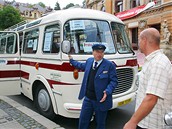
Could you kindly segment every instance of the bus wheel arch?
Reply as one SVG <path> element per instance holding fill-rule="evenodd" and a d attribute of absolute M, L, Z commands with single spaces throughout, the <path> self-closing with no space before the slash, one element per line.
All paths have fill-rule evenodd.
<path fill-rule="evenodd" d="M 36 81 L 33 86 L 33 90 L 32 88 L 33 94 L 34 106 L 38 109 L 39 113 L 46 117 L 50 119 L 52 119 L 56 116 L 55 115 L 51 99 L 49 94 L 45 86 L 42 82 Z"/>

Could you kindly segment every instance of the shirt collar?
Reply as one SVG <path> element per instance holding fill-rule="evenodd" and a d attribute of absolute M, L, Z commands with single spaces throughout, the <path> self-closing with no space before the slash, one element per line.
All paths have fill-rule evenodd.
<path fill-rule="evenodd" d="M 160 49 L 158 50 L 157 50 L 151 53 L 145 57 L 145 61 L 149 61 L 153 58 L 159 53 L 163 53 L 164 52 Z"/>
<path fill-rule="evenodd" d="M 93 65 L 96 61 L 98 63 L 97 66 L 98 67 L 101 63 L 103 60 L 102 58 L 101 60 L 97 61 L 95 59 Z"/>

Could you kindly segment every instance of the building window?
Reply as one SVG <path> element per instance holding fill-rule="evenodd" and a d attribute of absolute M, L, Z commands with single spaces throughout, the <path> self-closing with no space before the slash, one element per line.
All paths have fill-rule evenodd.
<path fill-rule="evenodd" d="M 161 1 L 163 0 L 148 0 L 147 4 L 149 2 L 155 2 L 156 5 L 161 5 Z"/>
<path fill-rule="evenodd" d="M 94 5 L 90 6 L 90 9 L 94 9 L 93 6 Z"/>
<path fill-rule="evenodd" d="M 30 10 L 30 18 L 32 16 L 32 12 Z"/>
<path fill-rule="evenodd" d="M 131 0 L 130 3 L 130 8 L 134 8 L 135 7 L 140 6 L 140 0 Z"/>
<path fill-rule="evenodd" d="M 132 31 L 132 46 L 135 51 L 138 47 L 138 28 L 133 28 Z"/>
<path fill-rule="evenodd" d="M 148 26 L 153 28 L 157 29 L 160 33 L 161 25 L 160 24 L 155 24 Z"/>
<path fill-rule="evenodd" d="M 117 0 L 115 3 L 115 11 L 116 13 L 124 11 L 123 10 L 123 0 Z"/>
<path fill-rule="evenodd" d="M 37 18 L 37 14 L 35 12 L 34 14 L 34 18 Z"/>
<path fill-rule="evenodd" d="M 154 0 L 154 1 L 156 5 L 157 7 L 157 5 L 161 5 L 161 0 Z"/>

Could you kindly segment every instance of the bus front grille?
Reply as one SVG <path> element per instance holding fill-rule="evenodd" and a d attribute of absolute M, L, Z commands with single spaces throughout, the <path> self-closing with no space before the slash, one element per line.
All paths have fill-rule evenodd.
<path fill-rule="evenodd" d="M 121 94 L 121 93 L 125 92 L 131 88 L 134 76 L 133 78 L 133 72 L 132 68 L 119 68 L 121 69 L 117 69 L 118 84 L 118 85 L 115 90 L 114 89 L 113 95 Z"/>

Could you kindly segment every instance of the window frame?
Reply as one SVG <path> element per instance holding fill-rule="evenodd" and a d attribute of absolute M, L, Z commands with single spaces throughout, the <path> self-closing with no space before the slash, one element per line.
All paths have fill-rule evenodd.
<path fill-rule="evenodd" d="M 2 50 L 2 46 L 3 48 L 4 49 L 2 53 L 0 53 L 1 54 L 16 54 L 18 50 L 17 45 L 17 35 L 15 33 L 11 33 L 13 34 L 8 34 L 3 36 L 5 37 L 0 40 L 0 46 Z M 3 42 L 2 44 L 2 40 L 4 40 Z M 11 39 L 9 38 L 14 37 Z M 9 41 L 10 39 L 10 43 Z M 5 45 L 2 45 L 3 44 Z"/>
<path fill-rule="evenodd" d="M 105 47 L 107 48 L 105 51 L 106 54 L 114 54 L 117 52 L 115 47 L 116 47 L 114 43 L 112 34 L 111 29 L 110 23 L 106 20 L 94 19 L 71 19 L 65 22 L 63 30 L 64 32 L 63 39 L 66 40 L 70 41 L 72 46 L 70 53 L 72 54 L 76 54 L 80 55 L 85 54 L 91 54 L 92 52 L 92 47 L 91 49 L 89 48 L 91 44 L 88 43 L 90 43 L 94 44 L 94 42 L 97 43 L 104 43 L 109 47 Z M 80 26 L 78 29 L 76 25 L 76 30 L 75 31 L 74 26 L 71 22 L 72 27 L 70 28 L 70 22 L 77 20 L 76 21 L 76 22 L 80 21 L 82 23 L 77 23 L 81 25 Z M 84 41 L 87 48 L 88 45 L 88 48 L 82 49 Z M 82 41 L 81 36 L 85 38 Z M 93 33 L 94 30 L 96 30 L 96 33 Z M 95 38 L 94 34 L 98 34 L 97 35 Z M 91 36 L 94 38 L 87 38 Z M 85 26 L 86 24 L 88 27 L 88 28 Z M 106 27 L 104 26 L 106 25 L 109 27 Z M 83 20 L 84 22 L 83 24 L 82 22 Z M 112 50 L 112 46 L 113 44 L 113 48 Z M 81 35 L 78 36 L 78 34 L 79 34 Z M 108 28 L 107 32 L 106 30 Z M 107 37 L 110 36 L 110 38 Z M 101 24 L 106 24 L 104 25 Z M 77 36 L 79 37 L 78 39 Z M 69 29 L 73 29 L 71 30 Z M 77 48 L 76 46 L 77 44 Z M 96 24 L 93 24 L 94 23 Z M 78 40 L 79 39 L 79 42 Z"/>
<path fill-rule="evenodd" d="M 59 54 L 60 50 L 61 42 L 61 28 L 60 23 L 56 23 L 52 24 L 45 26 L 43 34 L 43 38 L 42 53 L 45 54 L 57 54 L 55 55 Z M 45 45 L 45 39 L 46 31 L 47 33 L 50 32 L 52 33 L 51 37 L 51 41 L 50 45 L 48 49 L 50 49 L 49 53 L 48 51 L 44 51 L 44 49 L 46 49 L 44 45 Z M 58 26 L 58 28 L 56 27 L 56 29 L 54 30 L 48 31 L 45 30 L 49 27 L 51 27 L 51 26 Z M 53 42 L 55 39 L 55 32 L 60 32 L 56 35 L 59 35 L 58 39 L 57 37 L 57 42 Z M 53 52 L 54 49 L 55 52 Z"/>
<path fill-rule="evenodd" d="M 23 49 L 23 54 L 36 54 L 38 49 L 39 39 L 39 32 L 40 34 L 39 28 L 35 28 L 31 29 L 25 32 L 24 34 Z M 33 37 L 29 37 L 28 39 L 28 37 L 26 38 L 27 33 L 32 32 L 33 34 L 34 31 L 38 31 L 36 32 L 37 34 L 37 35 Z M 33 43 L 33 47 L 29 46 L 28 47 L 28 43 L 29 39 L 31 44 L 31 42 Z M 37 46 L 34 46 L 34 42 L 36 45 Z M 33 49 L 28 49 L 28 48 L 32 48 Z M 34 41 L 31 41 L 32 39 Z M 37 44 L 36 41 L 35 40 L 37 40 Z M 32 33 L 31 36 L 33 35 Z M 27 40 L 27 44 L 26 42 Z"/>

